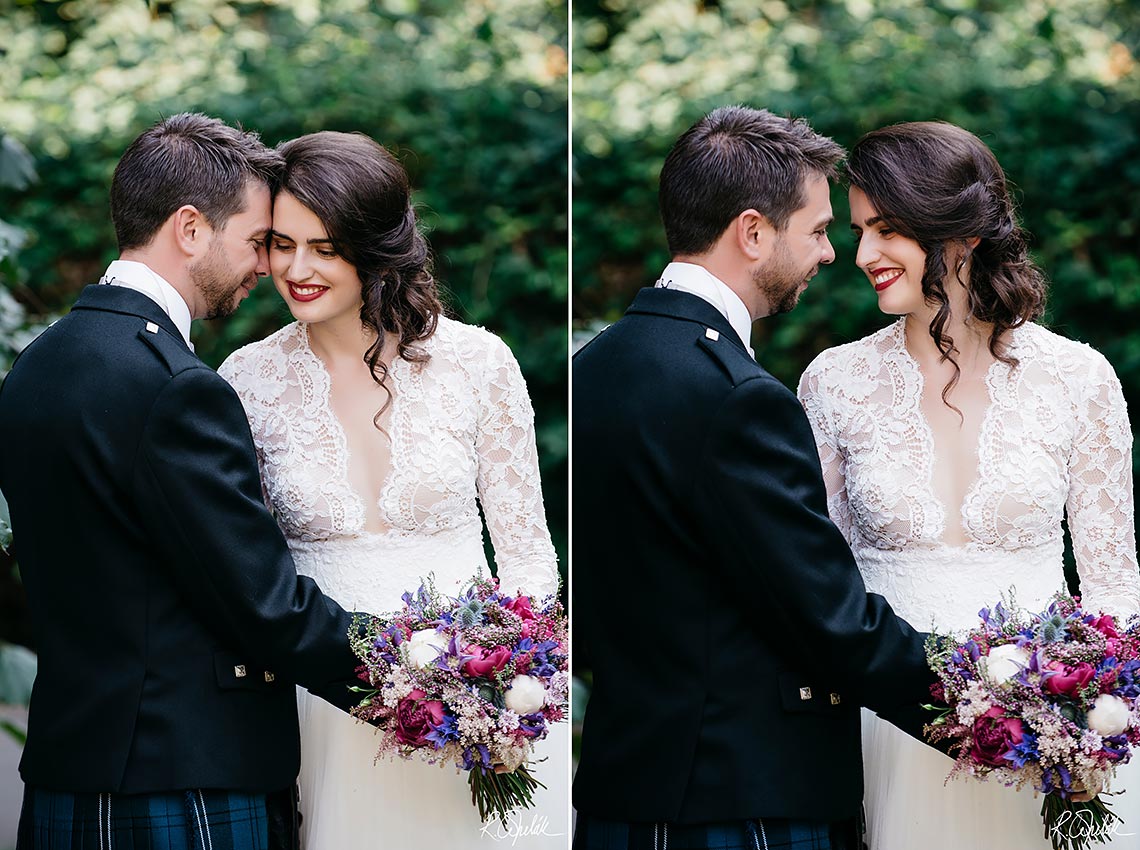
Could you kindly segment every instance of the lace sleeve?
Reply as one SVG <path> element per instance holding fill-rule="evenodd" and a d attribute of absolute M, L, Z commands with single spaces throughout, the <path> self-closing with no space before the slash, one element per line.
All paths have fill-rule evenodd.
<path fill-rule="evenodd" d="M 534 413 L 520 369 L 507 346 L 496 337 L 484 375 L 476 449 L 478 457 L 477 483 L 479 496 L 491 537 L 501 586 L 504 592 L 513 594 L 520 590 L 540 598 L 558 590 L 557 559 L 545 519 L 534 427 Z"/>
<path fill-rule="evenodd" d="M 251 413 L 247 396 L 243 391 L 243 379 L 245 375 L 235 361 L 238 359 L 231 355 L 218 368 L 217 372 L 237 393 L 242 404 L 253 439 L 263 501 L 270 512 L 274 514 L 274 508 L 266 486 L 265 464 L 262 439 L 255 429 L 255 423 Z"/>
<path fill-rule="evenodd" d="M 819 455 L 827 494 L 827 506 L 830 517 L 850 545 L 852 541 L 853 525 L 847 497 L 846 480 L 846 458 L 839 446 L 834 423 L 829 414 L 827 392 L 821 379 L 821 373 L 824 369 L 817 358 L 805 371 L 798 386 L 797 394 L 810 422 Z"/>
<path fill-rule="evenodd" d="M 1078 428 L 1068 462 L 1070 483 L 1066 507 L 1084 606 L 1091 610 L 1127 616 L 1140 611 L 1140 577 L 1136 556 L 1131 456 L 1132 436 L 1120 383 L 1107 360 L 1099 356 L 1090 371 L 1080 377 L 1077 407 Z"/>

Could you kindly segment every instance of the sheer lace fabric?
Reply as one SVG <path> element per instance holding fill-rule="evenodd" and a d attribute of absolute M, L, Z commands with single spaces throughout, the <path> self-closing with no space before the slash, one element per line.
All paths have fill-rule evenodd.
<path fill-rule="evenodd" d="M 941 504 L 932 479 L 936 445 L 922 410 L 923 376 L 906 349 L 902 319 L 874 335 L 821 353 L 804 373 L 798 390 L 815 435 L 828 494 L 829 513 L 849 541 L 868 590 L 885 595 L 897 613 L 919 629 L 959 630 L 976 624 L 978 610 L 1013 591 L 1018 604 L 1037 609 L 1064 586 L 1062 518 L 1068 516 L 1083 598 L 1088 607 L 1124 616 L 1140 611 L 1140 577 L 1136 561 L 1131 468 L 1131 434 L 1121 387 L 1108 361 L 1091 349 L 1030 324 L 1010 332 L 1009 351 L 1019 365 L 992 364 L 985 381 L 989 398 L 978 438 L 976 475 L 961 506 Z M 1049 848 L 1039 818 L 1040 801 L 1029 792 L 961 779 L 945 784 L 951 760 L 864 711 L 863 736 L 868 843 L 872 850 L 959 850 L 966 847 Z M 1122 768 L 1116 787 L 1130 786 L 1133 791 L 1113 804 L 1126 821 L 1110 848 L 1133 847 L 1140 830 L 1139 763 Z M 947 544 L 949 524 L 959 523 L 965 545 Z"/>
<path fill-rule="evenodd" d="M 545 523 L 531 404 L 516 361 L 502 341 L 484 330 L 441 318 L 437 332 L 422 345 L 432 359 L 421 365 L 398 360 L 389 369 L 394 398 L 386 427 L 391 443 L 391 463 L 380 494 L 357 494 L 349 483 L 350 456 L 344 431 L 330 404 L 331 381 L 326 368 L 310 348 L 306 325 L 297 322 L 233 354 L 219 370 L 240 396 L 252 430 L 267 501 L 284 532 L 299 572 L 314 577 L 324 591 L 346 608 L 380 614 L 398 609 L 401 595 L 431 573 L 441 591 L 454 592 L 486 562 L 479 506 L 483 507 L 503 590 L 544 596 L 557 590 L 556 555 Z M 473 847 L 486 845 L 464 776 L 415 761 L 373 762 L 379 742 L 373 730 L 299 688 L 302 758 L 300 789 L 304 848 L 347 847 L 372 842 L 385 847 Z M 568 724 L 556 724 L 537 748 L 537 777 L 549 787 L 534 796 L 545 836 L 527 837 L 535 848 L 563 847 L 568 831 Z M 366 532 L 366 498 L 376 499 L 385 531 Z"/>
<path fill-rule="evenodd" d="M 1015 368 L 996 361 L 985 376 L 990 402 L 982 421 L 975 479 L 962 505 L 941 505 L 933 488 L 934 439 L 920 407 L 924 378 L 904 344 L 903 319 L 870 337 L 822 353 L 804 373 L 798 391 L 815 433 L 828 492 L 829 510 L 851 545 L 869 588 L 887 596 L 900 614 L 922 627 L 960 628 L 974 624 L 977 610 L 1014 585 L 1023 604 L 1035 605 L 1063 587 L 1061 521 L 1067 513 L 1084 600 L 1089 607 L 1127 615 L 1140 610 L 1132 495 L 1131 434 L 1120 384 L 1107 360 L 1091 349 L 1031 324 L 1012 331 L 1008 352 L 1019 361 Z M 968 543 L 962 547 L 943 543 L 949 523 L 959 523 Z"/>
<path fill-rule="evenodd" d="M 350 459 L 344 432 L 330 405 L 330 377 L 309 345 L 306 325 L 297 322 L 235 353 L 219 370 L 240 395 L 253 432 L 268 501 L 300 561 L 315 566 L 314 577 L 339 601 L 382 612 L 397 606 L 414 569 L 449 566 L 457 580 L 471 575 L 485 563 L 477 499 L 482 502 L 503 589 L 545 595 L 557 588 L 556 558 L 545 521 L 533 424 L 533 412 L 520 371 L 507 346 L 488 332 L 444 318 L 425 346 L 432 359 L 424 365 L 395 360 L 388 376 L 395 389 L 389 428 L 392 464 L 378 498 L 380 513 L 388 530 L 380 534 L 365 532 L 364 496 L 351 489 L 348 474 Z"/>

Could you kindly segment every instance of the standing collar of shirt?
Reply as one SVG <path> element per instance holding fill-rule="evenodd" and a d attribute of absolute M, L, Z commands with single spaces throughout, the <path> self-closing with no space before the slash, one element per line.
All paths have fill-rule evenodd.
<path fill-rule="evenodd" d="M 752 319 L 747 307 L 739 296 L 726 284 L 702 266 L 681 262 L 670 262 L 655 285 L 659 287 L 683 291 L 696 295 L 712 305 L 726 318 L 752 357 L 756 357 L 750 345 Z"/>
<path fill-rule="evenodd" d="M 117 285 L 137 291 L 147 296 L 157 303 L 171 319 L 192 351 L 194 347 L 190 341 L 191 311 L 181 295 L 171 284 L 143 263 L 119 259 L 111 262 L 99 283 Z"/>

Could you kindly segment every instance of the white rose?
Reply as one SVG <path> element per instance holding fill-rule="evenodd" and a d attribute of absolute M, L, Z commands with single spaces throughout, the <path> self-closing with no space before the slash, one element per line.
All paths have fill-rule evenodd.
<path fill-rule="evenodd" d="M 413 633 L 408 642 L 408 660 L 414 666 L 421 669 L 434 663 L 441 652 L 447 648 L 447 640 L 433 629 L 423 629 Z"/>
<path fill-rule="evenodd" d="M 1093 709 L 1086 715 L 1089 728 L 1103 736 L 1108 737 L 1119 735 L 1128 727 L 1130 718 L 1130 711 L 1126 702 L 1120 698 L 1109 694 L 1102 694 L 1096 698 Z"/>
<path fill-rule="evenodd" d="M 505 692 L 505 705 L 512 711 L 520 715 L 532 714 L 540 710 L 545 703 L 546 693 L 543 684 L 536 678 L 526 675 L 517 675 L 511 681 L 509 689 Z"/>
<path fill-rule="evenodd" d="M 1014 644 L 1006 644 L 991 649 L 988 655 L 979 659 L 978 663 L 979 671 L 994 683 L 1001 683 L 1013 678 L 1025 667 L 1029 664 L 1030 658 L 1029 653 L 1024 649 Z"/>

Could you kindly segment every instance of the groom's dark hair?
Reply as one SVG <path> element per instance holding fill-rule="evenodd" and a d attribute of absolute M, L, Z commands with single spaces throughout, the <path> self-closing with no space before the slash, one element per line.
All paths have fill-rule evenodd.
<path fill-rule="evenodd" d="M 191 205 L 197 208 L 215 230 L 223 228 L 230 217 L 244 210 L 246 185 L 251 181 L 261 182 L 273 187 L 282 167 L 281 154 L 263 145 L 256 133 L 229 126 L 218 119 L 195 113 L 181 113 L 165 119 L 146 130 L 129 145 L 115 169 L 110 193 L 111 211 L 120 252 L 149 245 L 165 221 L 181 206 Z"/>
<path fill-rule="evenodd" d="M 674 256 L 703 254 L 712 248 L 733 220 L 746 209 L 755 209 L 779 231 L 785 230 L 791 215 L 805 204 L 804 179 L 814 173 L 834 179 L 845 153 L 842 147 L 829 138 L 815 133 L 803 118 L 783 118 L 768 111 L 741 106 L 725 106 L 707 114 L 681 136 L 668 154 L 660 175 L 659 206 L 670 251 Z"/>

